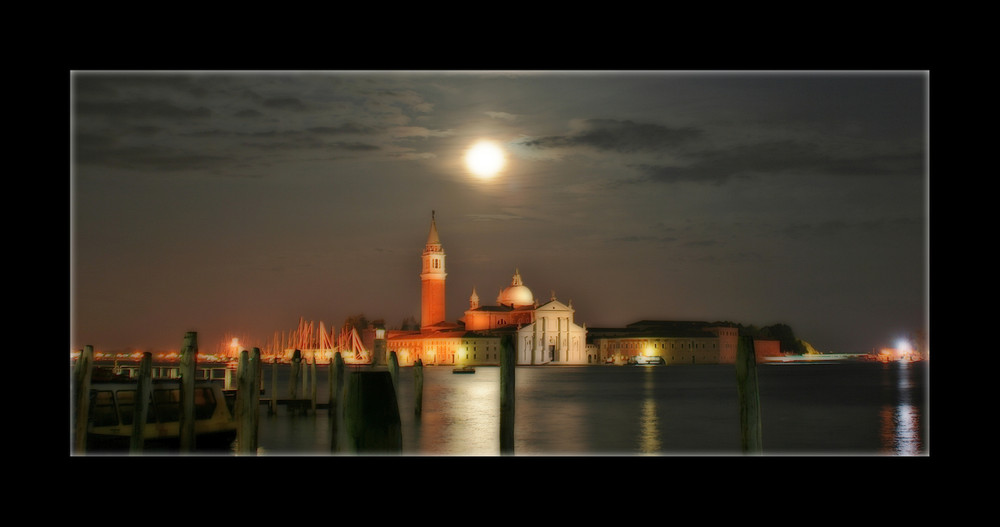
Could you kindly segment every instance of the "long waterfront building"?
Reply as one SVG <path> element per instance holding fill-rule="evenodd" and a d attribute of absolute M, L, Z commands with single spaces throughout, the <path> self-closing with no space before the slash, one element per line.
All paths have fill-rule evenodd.
<path fill-rule="evenodd" d="M 395 351 L 400 365 L 412 365 L 418 358 L 426 365 L 499 365 L 502 339 L 507 336 L 513 339 L 517 365 L 574 365 L 612 363 L 625 363 L 637 356 L 660 356 L 668 364 L 734 363 L 736 355 L 739 329 L 733 325 L 703 322 L 641 321 L 622 328 L 588 328 L 575 323 L 572 302 L 564 304 L 553 293 L 547 302 L 540 304 L 525 284 L 519 270 L 515 270 L 510 286 L 500 289 L 495 305 L 482 305 L 474 287 L 464 316 L 454 323 L 447 321 L 445 306 L 445 254 L 436 225 L 436 219 L 432 213 L 430 231 L 422 254 L 420 330 L 397 330 L 385 332 L 384 350 Z M 764 355 L 779 354 L 777 341 L 755 341 L 759 361 Z"/>

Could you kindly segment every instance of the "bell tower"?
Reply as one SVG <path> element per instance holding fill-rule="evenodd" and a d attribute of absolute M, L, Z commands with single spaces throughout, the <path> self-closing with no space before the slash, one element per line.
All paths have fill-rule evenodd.
<path fill-rule="evenodd" d="M 432 211 L 432 218 L 429 235 L 422 256 L 422 272 L 420 276 L 422 284 L 421 309 L 421 328 L 423 329 L 446 320 L 445 308 L 445 255 L 437 231 L 434 211 Z"/>

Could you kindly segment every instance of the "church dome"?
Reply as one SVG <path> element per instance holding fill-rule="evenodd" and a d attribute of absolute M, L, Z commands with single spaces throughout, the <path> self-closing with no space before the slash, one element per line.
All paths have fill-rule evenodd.
<path fill-rule="evenodd" d="M 528 306 L 534 304 L 534 298 L 530 289 L 523 285 L 519 271 L 515 270 L 511 286 L 501 290 L 497 298 L 497 303 L 501 305 L 516 306 Z"/>

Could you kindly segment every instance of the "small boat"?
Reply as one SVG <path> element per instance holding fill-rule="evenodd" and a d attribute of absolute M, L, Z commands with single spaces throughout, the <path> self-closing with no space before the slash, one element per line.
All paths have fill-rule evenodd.
<path fill-rule="evenodd" d="M 474 367 L 466 365 L 468 366 L 455 367 L 452 371 L 453 374 L 474 374 L 476 370 Z"/>
<path fill-rule="evenodd" d="M 91 386 L 87 446 L 87 451 L 128 452 L 132 434 L 137 382 L 118 379 L 103 381 L 94 379 Z M 195 451 L 230 451 L 236 436 L 237 424 L 221 386 L 219 382 L 204 381 L 195 383 Z M 178 379 L 153 379 L 150 388 L 151 397 L 144 429 L 144 451 L 178 451 L 180 444 L 180 416 L 181 410 L 180 383 Z"/>
<path fill-rule="evenodd" d="M 662 365 L 666 363 L 663 358 L 659 356 L 644 356 L 640 355 L 632 358 L 632 364 L 637 365 Z"/>

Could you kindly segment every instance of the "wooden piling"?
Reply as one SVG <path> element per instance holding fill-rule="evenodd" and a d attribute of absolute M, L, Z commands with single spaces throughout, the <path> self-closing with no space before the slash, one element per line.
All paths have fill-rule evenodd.
<path fill-rule="evenodd" d="M 314 413 L 316 409 L 317 393 L 317 383 L 316 366 L 316 362 L 315 351 L 312 355 L 312 359 L 310 367 L 311 385 L 311 397 L 310 395 L 311 403 L 311 409 Z"/>
<path fill-rule="evenodd" d="M 741 336 L 738 341 L 736 367 L 738 388 L 742 451 L 746 454 L 762 454 L 762 436 L 759 393 L 755 354 L 753 338 L 749 336 Z"/>
<path fill-rule="evenodd" d="M 399 365 L 397 356 L 395 351 L 390 351 L 388 359 L 388 368 L 392 381 L 394 390 L 398 393 L 399 379 Z"/>
<path fill-rule="evenodd" d="M 345 377 L 345 365 L 340 351 L 336 351 L 331 359 L 330 365 L 331 371 L 331 376 L 328 413 L 329 411 L 331 426 L 331 452 L 338 452 L 340 448 L 339 436 L 340 430 L 340 421 L 343 414 L 342 407 L 344 379 Z"/>
<path fill-rule="evenodd" d="M 507 335 L 501 339 L 500 367 L 500 455 L 514 455 L 514 426 L 515 404 L 515 372 L 516 360 L 513 336 Z"/>
<path fill-rule="evenodd" d="M 269 415 L 275 415 L 277 410 L 277 378 L 278 364 L 279 364 L 277 356 L 275 356 L 272 365 L 271 387 L 269 395 Z"/>
<path fill-rule="evenodd" d="M 396 395 L 393 386 L 391 376 L 388 371 L 357 370 L 351 372 L 348 384 L 348 392 L 345 402 L 345 417 L 350 445 L 357 454 L 398 454 L 402 452 L 402 441 L 401 424 Z"/>
<path fill-rule="evenodd" d="M 414 364 L 413 368 L 414 376 L 415 402 L 414 409 L 415 415 L 419 417 L 422 412 L 422 404 L 423 382 L 424 381 L 422 360 L 419 357 Z"/>
<path fill-rule="evenodd" d="M 180 432 L 180 453 L 189 453 L 195 451 L 195 429 L 194 388 L 198 347 L 196 332 L 186 332 L 180 356 L 180 385 L 181 407 L 179 428 Z"/>
<path fill-rule="evenodd" d="M 295 399 L 298 391 L 298 379 L 301 363 L 301 350 L 295 349 L 293 355 L 291 362 L 291 369 L 289 383 L 289 399 Z"/>
<path fill-rule="evenodd" d="M 335 370 L 335 361 L 332 355 L 328 362 L 328 366 L 327 370 L 328 374 L 328 398 L 327 405 L 328 415 L 333 415 L 334 411 L 333 407 L 335 383 L 334 384 Z"/>
<path fill-rule="evenodd" d="M 75 405 L 74 412 L 75 421 L 74 432 L 74 453 L 83 455 L 86 451 L 90 401 L 90 388 L 93 366 L 93 346 L 87 344 L 82 351 L 74 367 L 73 377 L 74 389 L 74 401 Z"/>
<path fill-rule="evenodd" d="M 258 441 L 259 390 L 260 368 L 260 348 L 253 348 L 252 353 L 248 355 L 246 350 L 241 351 L 238 365 L 237 384 L 237 397 L 235 406 L 237 426 L 237 454 L 256 454 Z"/>
<path fill-rule="evenodd" d="M 308 399 L 307 395 L 310 393 L 310 387 L 309 359 L 308 355 L 304 355 L 302 359 L 303 359 L 302 368 L 302 390 L 299 398 Z"/>
<path fill-rule="evenodd" d="M 152 375 L 152 353 L 144 352 L 140 364 L 135 395 L 133 413 L 133 425 L 130 443 L 130 454 L 142 454 L 145 438 L 145 424 L 147 420 L 151 389 Z"/>

